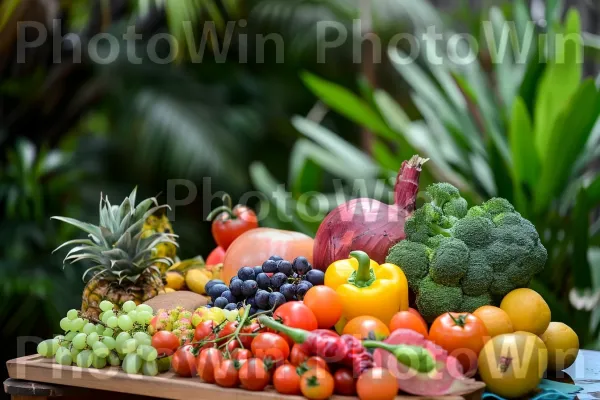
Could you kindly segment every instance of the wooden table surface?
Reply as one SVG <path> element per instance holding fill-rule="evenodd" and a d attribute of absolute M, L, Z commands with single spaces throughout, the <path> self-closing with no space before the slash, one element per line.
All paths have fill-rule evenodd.
<path fill-rule="evenodd" d="M 132 396 L 125 396 L 119 393 L 91 391 L 67 386 L 61 386 L 50 384 L 43 384 L 27 381 L 10 379 L 5 382 L 4 386 L 6 393 L 11 394 L 13 399 L 22 400 L 31 400 L 42 397 L 62 397 L 62 399 L 81 398 L 85 397 L 88 400 L 106 398 L 110 397 L 112 400 L 129 399 L 148 399 L 148 397 Z M 577 398 L 583 400 L 600 399 L 600 352 L 584 350 L 581 350 L 576 361 L 571 367 L 555 376 L 548 378 L 567 383 L 572 383 L 584 389 L 577 394 Z M 236 398 L 243 393 L 248 394 L 249 392 L 236 390 Z"/>

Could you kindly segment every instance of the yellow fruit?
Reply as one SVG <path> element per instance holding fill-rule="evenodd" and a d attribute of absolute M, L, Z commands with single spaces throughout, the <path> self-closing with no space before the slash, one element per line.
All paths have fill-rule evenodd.
<path fill-rule="evenodd" d="M 208 277 L 204 270 L 198 269 L 192 269 L 187 272 L 185 279 L 185 282 L 190 290 L 196 293 L 201 294 L 206 294 L 205 290 L 205 286 L 211 278 Z"/>
<path fill-rule="evenodd" d="M 500 308 L 506 312 L 510 318 L 515 331 L 525 331 L 540 335 L 548 328 L 551 318 L 551 313 L 549 307 L 541 295 L 531 289 L 525 288 L 521 288 L 512 291 L 505 296 L 501 303 Z"/>
<path fill-rule="evenodd" d="M 165 287 L 165 293 L 169 293 L 176 292 L 176 290 L 170 287 Z"/>
<path fill-rule="evenodd" d="M 515 333 L 498 335 L 487 342 L 479 355 L 478 362 L 479 373 L 481 378 L 487 385 L 487 390 L 506 398 L 516 398 L 526 395 L 537 387 L 541 380 L 547 367 L 547 353 L 544 343 L 536 336 L 529 333 Z"/>
<path fill-rule="evenodd" d="M 509 315 L 503 310 L 497 307 L 491 306 L 482 306 L 473 312 L 474 315 L 482 320 L 487 329 L 489 336 L 494 337 L 501 334 L 512 333 L 514 332 L 513 326 Z"/>
<path fill-rule="evenodd" d="M 565 324 L 560 322 L 551 322 L 546 331 L 540 336 L 547 348 L 548 352 L 548 369 L 555 371 L 560 371 L 567 368 L 573 364 L 577 356 L 579 349 L 579 340 L 577 335 L 574 330 Z"/>
<path fill-rule="evenodd" d="M 170 288 L 176 291 L 177 290 L 181 290 L 185 284 L 185 280 L 184 276 L 180 273 L 176 271 L 168 271 L 165 275 L 166 284 L 165 286 L 166 288 Z"/>

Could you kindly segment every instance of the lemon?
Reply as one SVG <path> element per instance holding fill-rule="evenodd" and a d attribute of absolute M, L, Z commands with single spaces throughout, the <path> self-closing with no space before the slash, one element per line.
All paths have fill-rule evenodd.
<path fill-rule="evenodd" d="M 176 271 L 168 271 L 165 275 L 166 283 L 165 288 L 170 288 L 176 291 L 176 290 L 180 290 L 182 289 L 184 284 L 185 284 L 185 280 L 184 276 L 180 273 Z"/>
<path fill-rule="evenodd" d="M 474 311 L 473 314 L 474 315 L 482 320 L 488 332 L 489 336 L 494 337 L 503 334 L 514 332 L 513 326 L 510 317 L 505 311 L 500 308 L 487 305 L 489 306 L 483 306 Z"/>
<path fill-rule="evenodd" d="M 506 312 L 510 318 L 515 331 L 524 331 L 539 335 L 545 332 L 550 323 L 551 315 L 550 308 L 540 294 L 528 288 L 520 288 L 512 291 L 505 296 L 501 303 L 500 308 Z"/>
<path fill-rule="evenodd" d="M 534 390 L 539 384 L 547 367 L 547 353 L 544 343 L 536 336 L 527 332 L 514 332 L 516 333 L 498 335 L 487 342 L 480 353 L 478 360 L 479 375 L 486 384 L 488 390 L 503 397 L 510 398 L 516 398 L 524 396 Z"/>
<path fill-rule="evenodd" d="M 558 322 L 551 322 L 546 331 L 540 336 L 548 350 L 548 355 L 549 369 L 555 371 L 559 371 L 567 368 L 573 364 L 577 356 L 579 349 L 579 340 L 577 335 L 574 330 L 564 323 Z"/>
<path fill-rule="evenodd" d="M 207 275 L 203 270 L 199 269 L 192 269 L 187 272 L 185 279 L 185 282 L 190 290 L 196 293 L 201 294 L 206 294 L 205 290 L 205 286 L 211 278 L 207 276 Z"/>

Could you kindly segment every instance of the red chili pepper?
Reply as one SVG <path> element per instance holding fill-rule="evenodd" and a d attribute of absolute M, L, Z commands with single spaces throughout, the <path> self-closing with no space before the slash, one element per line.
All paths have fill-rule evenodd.
<path fill-rule="evenodd" d="M 271 318 L 264 316 L 260 316 L 258 321 L 262 324 L 276 331 L 284 333 L 297 343 L 302 344 L 302 349 L 310 355 L 315 355 L 320 357 L 329 363 L 335 363 L 339 362 L 352 368 L 357 377 L 365 370 L 373 367 L 373 362 L 372 357 L 362 345 L 360 340 L 350 335 L 344 335 L 340 337 L 332 331 L 320 329 L 311 332 L 286 326 L 277 322 Z"/>

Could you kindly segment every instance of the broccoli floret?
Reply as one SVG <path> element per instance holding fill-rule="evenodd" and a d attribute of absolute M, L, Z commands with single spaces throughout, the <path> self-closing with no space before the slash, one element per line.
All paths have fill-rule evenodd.
<path fill-rule="evenodd" d="M 453 238 L 444 238 L 439 244 L 433 255 L 430 266 L 429 273 L 434 282 L 448 286 L 459 286 L 460 281 L 466 273 L 469 256 L 469 249 L 463 241 Z"/>
<path fill-rule="evenodd" d="M 466 200 L 460 196 L 460 194 L 457 188 L 447 183 L 438 183 L 428 187 L 427 193 L 430 197 L 433 204 L 441 208 L 446 216 L 452 216 L 458 218 L 463 218 L 467 213 L 468 209 L 468 205 Z"/>
<path fill-rule="evenodd" d="M 483 203 L 481 207 L 486 211 L 493 217 L 497 216 L 498 214 L 507 213 L 511 213 L 515 211 L 513 206 L 508 200 L 501 198 L 493 198 Z"/>
<path fill-rule="evenodd" d="M 453 287 L 436 284 L 428 275 L 419 285 L 417 294 L 416 304 L 421 314 L 426 320 L 431 321 L 445 312 L 458 310 L 462 302 L 463 298 L 462 290 L 458 287 Z"/>
<path fill-rule="evenodd" d="M 461 286 L 465 294 L 471 296 L 479 296 L 488 292 L 493 276 L 493 269 L 487 264 L 485 251 L 479 250 L 470 251 L 470 254 L 467 271 L 461 283 Z"/>
<path fill-rule="evenodd" d="M 423 244 L 406 240 L 404 240 L 395 245 L 391 248 L 385 262 L 396 265 L 401 268 L 407 278 L 411 290 L 416 291 L 419 283 L 429 272 L 429 254 L 431 251 Z"/>
<path fill-rule="evenodd" d="M 442 313 L 450 311 L 473 311 L 481 305 L 492 304 L 515 288 L 527 286 L 534 275 L 542 271 L 547 258 L 547 253 L 533 224 L 521 216 L 506 199 L 495 198 L 466 211 L 466 203 L 456 188 L 448 184 L 437 184 L 430 187 L 427 192 L 431 200 L 407 219 L 405 226 L 406 240 L 393 247 L 386 261 L 401 265 L 405 270 L 410 288 L 416 293 L 416 303 L 422 314 L 433 318 Z"/>
<path fill-rule="evenodd" d="M 467 246 L 475 248 L 485 246 L 491 243 L 493 224 L 490 220 L 483 217 L 466 217 L 456 222 L 454 229 L 454 237 L 455 237 L 463 241 Z"/>
<path fill-rule="evenodd" d="M 471 296 L 463 296 L 463 301 L 461 305 L 457 311 L 462 312 L 472 312 L 480 307 L 491 304 L 492 303 L 492 299 L 490 295 L 486 293 L 480 296 L 473 297 Z"/>

